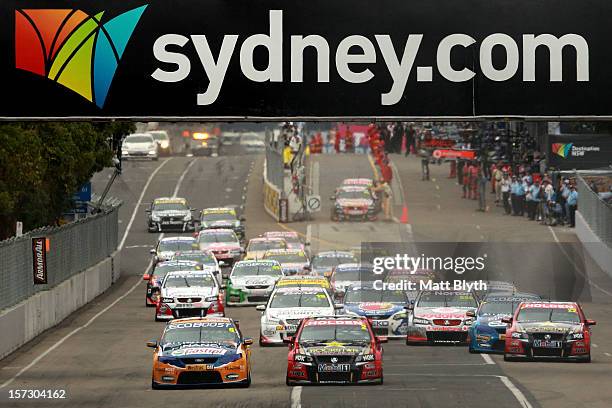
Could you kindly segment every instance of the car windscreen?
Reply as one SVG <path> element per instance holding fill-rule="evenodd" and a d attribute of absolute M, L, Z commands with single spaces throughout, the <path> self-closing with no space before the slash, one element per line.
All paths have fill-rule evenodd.
<path fill-rule="evenodd" d="M 129 136 L 125 138 L 124 143 L 152 143 L 153 141 L 153 137 L 151 136 L 147 136 L 143 135 L 141 136 Z"/>
<path fill-rule="evenodd" d="M 362 288 L 357 290 L 349 290 L 345 296 L 344 303 L 353 303 L 376 302 L 402 303 L 406 303 L 407 301 L 405 293 L 401 291 L 382 290 L 370 289 L 371 288 L 366 289 Z"/>
<path fill-rule="evenodd" d="M 215 287 L 216 280 L 210 275 L 186 275 L 167 276 L 164 283 L 164 288 L 177 288 L 200 287 Z"/>
<path fill-rule="evenodd" d="M 201 217 L 201 221 L 207 222 L 226 221 L 234 221 L 237 219 L 235 215 L 231 213 L 227 212 L 219 212 L 217 213 L 203 213 Z"/>
<path fill-rule="evenodd" d="M 162 278 L 166 276 L 169 272 L 185 270 L 193 270 L 196 265 L 183 265 L 175 264 L 167 265 L 159 264 L 154 267 L 153 275 L 157 276 L 158 278 Z"/>
<path fill-rule="evenodd" d="M 282 240 L 263 240 L 259 241 L 251 241 L 248 246 L 248 251 L 265 251 L 271 249 L 282 249 L 286 248 L 286 243 Z"/>
<path fill-rule="evenodd" d="M 184 203 L 172 202 L 168 202 L 166 203 L 154 203 L 153 206 L 153 211 L 183 211 L 188 210 L 188 208 Z"/>
<path fill-rule="evenodd" d="M 370 199 L 371 195 L 368 190 L 364 189 L 362 190 L 341 190 L 336 194 L 336 198 L 339 199 Z"/>
<path fill-rule="evenodd" d="M 278 277 L 282 276 L 282 272 L 280 266 L 274 263 L 237 263 L 234 268 L 231 275 L 233 277 L 260 275 Z"/>
<path fill-rule="evenodd" d="M 547 322 L 570 323 L 575 324 L 580 323 L 580 318 L 576 308 L 569 305 L 567 308 L 522 308 L 517 315 L 517 322 L 521 323 L 532 322 Z"/>
<path fill-rule="evenodd" d="M 432 292 L 430 293 L 423 293 L 419 299 L 417 306 L 420 307 L 459 307 L 466 308 L 470 307 L 477 308 L 477 303 L 474 297 L 467 293 L 439 292 Z"/>
<path fill-rule="evenodd" d="M 189 254 L 178 254 L 173 257 L 174 260 L 181 261 L 191 261 L 196 262 L 203 265 L 213 266 L 217 265 L 215 261 L 214 255 L 207 253 L 191 253 Z"/>
<path fill-rule="evenodd" d="M 168 252 L 172 251 L 177 252 L 182 251 L 189 250 L 193 249 L 194 241 L 190 240 L 182 240 L 180 241 L 163 241 L 159 243 L 158 251 L 163 252 Z"/>
<path fill-rule="evenodd" d="M 478 313 L 479 316 L 500 315 L 512 315 L 517 306 L 520 304 L 520 300 L 516 302 L 488 302 L 483 304 L 480 309 Z"/>
<path fill-rule="evenodd" d="M 358 281 L 368 276 L 369 275 L 368 271 L 364 269 L 354 268 L 349 269 L 341 268 L 337 268 L 334 273 L 333 279 L 337 281 Z"/>
<path fill-rule="evenodd" d="M 162 132 L 151 132 L 151 134 L 156 141 L 160 141 L 169 140 L 169 138 L 166 133 Z"/>
<path fill-rule="evenodd" d="M 200 234 L 198 240 L 199 243 L 223 243 L 236 242 L 237 239 L 234 233 L 228 232 L 218 232 L 213 234 Z"/>
<path fill-rule="evenodd" d="M 315 307 L 317 308 L 330 307 L 330 303 L 326 294 L 322 292 L 317 293 L 311 292 L 302 293 L 298 292 L 276 292 L 270 304 L 270 308 L 279 308 L 302 307 Z"/>
<path fill-rule="evenodd" d="M 162 347 L 167 344 L 186 343 L 238 343 L 239 339 L 238 333 L 233 323 L 209 322 L 187 322 L 183 323 L 170 323 L 165 331 L 160 343 Z"/>
<path fill-rule="evenodd" d="M 338 256 L 325 256 L 323 257 L 315 257 L 312 262 L 314 268 L 330 267 L 334 267 L 340 264 L 345 263 L 355 263 L 359 260 L 354 256 L 348 256 L 344 257 Z"/>
<path fill-rule="evenodd" d="M 318 325 L 306 325 L 302 330 L 299 339 L 299 343 L 328 343 L 334 341 L 343 343 L 362 342 L 370 342 L 371 338 L 370 333 L 365 324 L 360 323 L 348 325 L 344 324 L 332 325 L 326 325 L 322 326 Z"/>
<path fill-rule="evenodd" d="M 300 254 L 266 254 L 265 259 L 275 260 L 282 264 L 283 263 L 306 263 L 307 261 L 306 255 L 302 253 Z"/>

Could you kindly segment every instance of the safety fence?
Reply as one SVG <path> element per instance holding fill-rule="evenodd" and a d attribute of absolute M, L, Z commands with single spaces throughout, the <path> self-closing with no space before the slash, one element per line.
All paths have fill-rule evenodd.
<path fill-rule="evenodd" d="M 14 305 L 40 291 L 48 290 L 69 278 L 93 266 L 107 258 L 115 251 L 118 245 L 118 213 L 119 203 L 116 202 L 99 213 L 66 225 L 55 227 L 46 227 L 31 231 L 20 237 L 16 237 L 0 242 L 0 310 Z M 33 238 L 45 238 L 46 272 L 47 284 L 34 284 Z"/>
<path fill-rule="evenodd" d="M 577 189 L 579 194 L 578 203 L 578 210 L 591 229 L 608 247 L 612 249 L 612 207 L 604 202 L 589 186 L 587 182 L 581 175 L 577 175 Z"/>

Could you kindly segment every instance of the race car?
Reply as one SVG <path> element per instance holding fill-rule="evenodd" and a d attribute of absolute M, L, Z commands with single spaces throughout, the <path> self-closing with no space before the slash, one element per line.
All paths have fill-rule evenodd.
<path fill-rule="evenodd" d="M 142 159 L 147 159 L 157 161 L 159 156 L 158 144 L 150 133 L 138 133 L 126 136 L 121 145 L 121 160 Z"/>
<path fill-rule="evenodd" d="M 251 350 L 249 346 L 253 343 L 252 339 L 243 337 L 235 321 L 229 318 L 215 317 L 177 319 L 167 324 L 159 341 L 147 341 L 147 346 L 155 349 L 153 356 L 152 383 L 152 389 L 210 385 L 236 385 L 248 388 L 251 382 Z"/>
<path fill-rule="evenodd" d="M 345 293 L 346 288 L 352 285 L 373 280 L 374 278 L 372 268 L 368 265 L 356 263 L 339 264 L 334 270 L 330 278 L 330 281 L 334 295 L 334 300 L 338 303 L 342 303 Z"/>
<path fill-rule="evenodd" d="M 512 317 L 503 318 L 502 322 L 510 325 L 506 331 L 504 354 L 504 360 L 508 361 L 524 359 L 557 359 L 574 360 L 582 362 L 591 362 L 591 327 L 597 322 L 586 318 L 579 304 L 575 302 L 558 302 L 528 301 L 520 304 Z"/>
<path fill-rule="evenodd" d="M 160 301 L 156 304 L 155 321 L 170 320 L 175 318 L 192 317 L 203 317 L 208 315 L 217 316 L 224 316 L 224 307 L 221 295 L 221 288 L 211 269 L 206 269 L 202 270 L 182 271 L 169 272 L 165 277 L 161 286 Z"/>
<path fill-rule="evenodd" d="M 349 286 L 345 292 L 343 313 L 347 314 L 365 317 L 370 320 L 374 334 L 397 338 L 405 338 L 407 333 L 407 313 L 405 307 L 410 303 L 404 291 L 398 290 L 380 290 L 371 283 L 363 283 Z"/>
<path fill-rule="evenodd" d="M 381 344 L 388 340 L 384 337 L 377 337 L 372 330 L 367 319 L 355 316 L 325 316 L 305 318 L 300 325 L 294 337 L 285 340 L 289 345 L 286 380 L 286 385 L 342 383 L 354 384 L 369 383 L 383 384 L 383 367 L 382 362 L 383 350 Z"/>
<path fill-rule="evenodd" d="M 411 312 L 408 317 L 408 329 L 406 339 L 406 345 L 444 343 L 467 343 L 467 331 L 475 319 L 465 315 L 469 311 L 475 311 L 479 305 L 475 293 L 458 291 L 421 291 L 414 302 L 407 307 Z"/>
<path fill-rule="evenodd" d="M 287 244 L 285 240 L 281 238 L 254 238 L 249 240 L 248 244 L 246 248 L 245 260 L 255 260 L 262 259 L 266 251 L 274 249 L 287 249 Z"/>
<path fill-rule="evenodd" d="M 475 322 L 471 325 L 468 331 L 468 349 L 470 353 L 474 353 L 478 352 L 485 353 L 503 353 L 505 345 L 505 338 L 506 330 L 508 325 L 500 320 L 506 317 L 511 317 L 520 303 L 524 301 L 536 301 L 541 299 L 536 295 L 515 294 L 515 295 L 488 296 L 480 305 L 476 312 L 467 311 L 466 316 L 476 318 Z"/>
<path fill-rule="evenodd" d="M 362 186 L 345 186 L 337 189 L 336 194 L 329 198 L 334 202 L 331 211 L 331 221 L 349 221 L 353 220 L 372 221 L 376 220 L 376 203 L 369 188 Z"/>
<path fill-rule="evenodd" d="M 196 240 L 192 237 L 176 236 L 178 237 L 166 237 L 159 240 L 155 248 L 150 250 L 150 252 L 153 256 L 153 264 L 158 262 L 171 260 L 177 252 L 186 251 L 197 249 L 197 245 Z"/>
<path fill-rule="evenodd" d="M 190 147 L 191 153 L 195 156 L 217 156 L 219 151 L 219 146 L 220 144 L 219 139 L 216 135 L 205 132 L 193 132 L 192 139 Z"/>
<path fill-rule="evenodd" d="M 295 249 L 275 249 L 266 251 L 262 259 L 278 261 L 284 273 L 286 275 L 293 275 L 310 274 L 310 263 L 307 256 L 303 250 Z"/>
<path fill-rule="evenodd" d="M 291 287 L 287 288 L 275 288 L 267 304 L 256 306 L 256 310 L 262 311 L 259 344 L 262 346 L 278 344 L 282 344 L 285 338 L 293 336 L 301 319 L 310 316 L 334 315 L 335 311 L 335 307 L 330 296 L 325 289 L 316 287 L 309 287 L 303 288 L 297 287 Z"/>
<path fill-rule="evenodd" d="M 351 251 L 327 251 L 323 252 L 320 252 L 311 259 L 311 273 L 315 275 L 325 276 L 326 278 L 330 278 L 335 267 L 344 263 L 359 263 L 359 259 Z"/>
<path fill-rule="evenodd" d="M 198 270 L 202 268 L 202 266 L 196 262 L 190 261 L 179 261 L 174 260 L 161 262 L 154 265 L 151 271 L 147 271 L 143 276 L 143 280 L 147 281 L 145 301 L 145 306 L 155 306 L 159 300 L 161 289 L 161 285 L 166 274 L 170 272 L 184 270 Z"/>
<path fill-rule="evenodd" d="M 154 139 L 158 145 L 158 151 L 160 156 L 164 155 L 165 156 L 169 156 L 173 153 L 169 135 L 168 135 L 167 131 L 163 130 L 154 130 L 146 132 L 152 135 Z"/>
<path fill-rule="evenodd" d="M 197 249 L 193 250 L 176 252 L 171 260 L 178 261 L 189 261 L 194 262 L 202 267 L 212 268 L 217 279 L 221 284 L 221 269 L 217 260 L 213 253 L 210 251 L 204 251 Z"/>
<path fill-rule="evenodd" d="M 191 231 L 195 231 L 195 221 L 192 216 L 194 209 L 189 207 L 185 198 L 157 198 L 151 203 L 150 208 L 146 210 L 148 219 L 147 224 L 149 232 L 176 231 L 180 231 L 184 232 Z"/>
<path fill-rule="evenodd" d="M 298 249 L 304 251 L 306 250 L 306 245 L 300 238 L 297 232 L 293 231 L 272 231 L 270 232 L 265 232 L 261 237 L 268 238 L 280 238 L 284 239 L 287 245 L 286 249 Z"/>
<path fill-rule="evenodd" d="M 240 259 L 244 251 L 234 231 L 230 229 L 208 229 L 199 232 L 196 240 L 200 250 L 204 250 L 212 252 L 221 266 L 231 266 Z"/>
<path fill-rule="evenodd" d="M 261 260 L 257 261 L 240 261 L 235 264 L 228 279 L 227 288 L 227 306 L 240 305 L 255 305 L 267 303 L 276 283 L 283 275 L 280 264 L 272 260 Z"/>
<path fill-rule="evenodd" d="M 220 228 L 225 229 L 230 229 L 234 231 L 239 239 L 243 240 L 245 236 L 245 227 L 243 223 L 246 219 L 243 217 L 238 218 L 235 209 L 226 207 L 220 208 L 207 208 L 202 210 L 200 217 L 200 229 L 216 229 Z"/>

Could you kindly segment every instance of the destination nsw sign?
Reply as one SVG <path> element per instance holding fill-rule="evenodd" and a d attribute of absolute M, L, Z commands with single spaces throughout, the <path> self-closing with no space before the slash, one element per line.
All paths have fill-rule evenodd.
<path fill-rule="evenodd" d="M 612 98 L 606 97 L 612 87 L 610 46 L 612 2 L 605 0 L 560 1 L 554 0 L 433 0 L 422 2 L 392 0 L 315 0 L 290 2 L 283 0 L 239 0 L 63 1 L 5 0 L 0 3 L 0 74 L 4 84 L 0 107 L 0 118 L 70 117 L 165 118 L 216 118 L 257 119 L 325 117 L 455 117 L 528 116 L 539 117 L 612 116 Z"/>

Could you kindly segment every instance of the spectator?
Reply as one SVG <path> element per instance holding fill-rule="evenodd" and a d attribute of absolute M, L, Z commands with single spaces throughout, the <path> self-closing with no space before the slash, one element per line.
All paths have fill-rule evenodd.
<path fill-rule="evenodd" d="M 578 193 L 574 184 L 570 185 L 570 192 L 568 196 L 567 202 L 569 214 L 569 219 L 570 227 L 575 228 L 575 213 L 577 209 L 578 199 Z"/>
<path fill-rule="evenodd" d="M 392 196 L 392 190 L 389 184 L 383 178 L 374 186 L 373 190 L 377 195 L 381 196 L 382 201 L 381 204 L 384 215 L 386 220 L 391 220 L 393 215 L 392 212 L 392 206 L 391 202 Z"/>
<path fill-rule="evenodd" d="M 500 202 L 502 197 L 501 183 L 503 175 L 501 163 L 498 163 L 498 164 L 493 171 L 492 175 L 495 181 L 494 185 L 495 191 L 495 202 L 498 206 Z"/>
<path fill-rule="evenodd" d="M 564 222 L 569 222 L 569 210 L 567 202 L 569 196 L 571 192 L 571 189 L 569 183 L 569 179 L 564 179 L 560 190 L 559 201 L 562 208 L 562 218 Z"/>
<path fill-rule="evenodd" d="M 503 173 L 501 181 L 499 183 L 502 196 L 502 201 L 506 216 L 507 214 L 508 216 L 511 212 L 510 202 L 511 186 L 512 183 L 507 173 Z"/>
<path fill-rule="evenodd" d="M 479 206 L 478 211 L 486 212 L 486 188 L 488 180 L 482 169 L 478 169 L 478 174 L 477 172 L 478 180 L 479 202 Z"/>
<path fill-rule="evenodd" d="M 422 180 L 429 180 L 429 162 L 431 153 L 429 149 L 425 149 L 422 151 L 421 164 L 422 176 Z"/>

